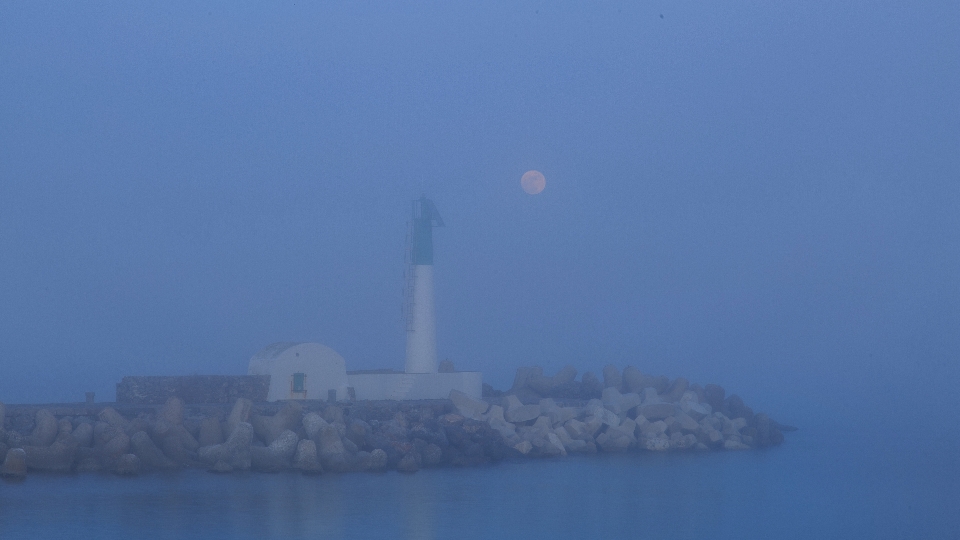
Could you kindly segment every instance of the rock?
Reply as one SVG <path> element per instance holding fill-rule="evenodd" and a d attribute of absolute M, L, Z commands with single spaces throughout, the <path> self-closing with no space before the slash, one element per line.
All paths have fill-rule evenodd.
<path fill-rule="evenodd" d="M 618 427 L 610 427 L 604 432 L 597 436 L 596 441 L 597 445 L 606 452 L 621 452 L 626 450 L 637 441 L 632 433 L 628 433 L 626 429 L 622 429 Z"/>
<path fill-rule="evenodd" d="M 542 368 L 537 366 L 535 367 L 521 367 L 517 369 L 514 382 L 510 392 L 514 393 L 527 386 L 527 383 L 531 375 L 538 375 L 542 376 Z"/>
<path fill-rule="evenodd" d="M 438 420 L 439 424 L 444 427 L 447 427 L 459 424 L 465 420 L 463 416 L 456 414 L 452 413 L 448 413 L 441 416 Z"/>
<path fill-rule="evenodd" d="M 56 441 L 52 445 L 44 447 L 38 446 L 24 446 L 23 450 L 26 454 L 26 465 L 29 470 L 36 470 L 50 472 L 70 472 L 72 468 L 76 450 L 78 446 L 74 440 L 72 445 L 62 441 Z"/>
<path fill-rule="evenodd" d="M 1 400 L 0 403 L 0 431 L 4 430 L 6 415 L 6 409 L 5 405 Z"/>
<path fill-rule="evenodd" d="M 251 447 L 250 451 L 251 459 L 251 468 L 266 472 L 276 472 L 290 467 L 293 458 L 298 449 L 299 438 L 296 433 L 290 430 L 283 430 L 268 447 Z"/>
<path fill-rule="evenodd" d="M 553 431 L 549 431 L 543 439 L 543 445 L 539 448 L 543 454 L 549 456 L 563 456 L 567 455 L 567 452 L 559 438 Z"/>
<path fill-rule="evenodd" d="M 727 450 L 745 450 L 751 448 L 740 441 L 735 439 L 729 439 L 724 441 L 723 447 Z"/>
<path fill-rule="evenodd" d="M 760 447 L 767 447 L 781 444 L 784 439 L 782 432 L 778 428 L 776 423 L 765 414 L 761 413 L 756 415 L 756 430 L 757 434 L 755 438 L 755 443 Z"/>
<path fill-rule="evenodd" d="M 695 420 L 698 421 L 712 413 L 712 408 L 707 404 L 698 402 L 697 394 L 691 391 L 686 391 L 680 399 L 680 410 Z"/>
<path fill-rule="evenodd" d="M 633 409 L 641 405 L 641 397 L 636 393 L 631 393 L 622 394 L 618 406 L 622 414 L 623 413 L 627 413 Z"/>
<path fill-rule="evenodd" d="M 305 474 L 318 474 L 322 473 L 322 467 L 319 460 L 315 442 L 309 439 L 299 440 L 293 462 L 293 467 L 299 470 Z"/>
<path fill-rule="evenodd" d="M 599 398 L 604 387 L 602 382 L 591 372 L 585 372 L 580 379 L 582 380 L 581 387 L 581 395 L 582 399 L 588 399 Z"/>
<path fill-rule="evenodd" d="M 346 450 L 349 455 L 356 455 L 359 451 L 359 447 L 349 438 L 345 437 L 341 437 L 341 440 Z"/>
<path fill-rule="evenodd" d="M 445 359 L 439 363 L 438 370 L 439 373 L 455 373 L 455 368 L 453 362 L 448 359 Z"/>
<path fill-rule="evenodd" d="M 78 473 L 90 473 L 101 472 L 103 468 L 99 461 L 94 456 L 88 456 L 90 457 L 78 458 L 74 471 Z"/>
<path fill-rule="evenodd" d="M 530 374 L 527 380 L 526 387 L 534 391 L 541 396 L 544 396 L 550 394 L 553 388 L 553 381 L 551 377 L 547 377 L 540 372 L 535 372 Z"/>
<path fill-rule="evenodd" d="M 128 422 L 121 414 L 111 407 L 105 407 L 98 415 L 99 420 L 108 424 L 119 428 L 122 430 L 126 429 Z"/>
<path fill-rule="evenodd" d="M 123 454 L 118 460 L 114 472 L 119 475 L 126 476 L 134 476 L 140 473 L 141 467 L 141 460 L 134 454 Z"/>
<path fill-rule="evenodd" d="M 466 418 L 477 420 L 482 420 L 484 412 L 485 414 L 490 406 L 487 402 L 474 399 L 462 392 L 454 389 L 450 391 L 449 398 L 459 413 Z"/>
<path fill-rule="evenodd" d="M 184 418 L 184 405 L 182 400 L 175 396 L 169 398 L 157 413 L 156 424 L 153 432 L 162 439 L 168 435 L 170 431 L 177 426 L 181 426 Z"/>
<path fill-rule="evenodd" d="M 486 417 L 488 425 L 500 434 L 503 438 L 509 440 L 516 436 L 516 426 L 513 424 L 506 421 L 504 417 L 503 409 L 499 406 L 492 406 Z"/>
<path fill-rule="evenodd" d="M 325 408 L 323 413 L 323 417 L 327 422 L 332 424 L 337 423 L 344 423 L 344 419 L 343 410 L 341 407 L 334 405 L 330 405 Z"/>
<path fill-rule="evenodd" d="M 399 472 L 412 473 L 417 472 L 420 468 L 420 463 L 421 459 L 415 451 L 410 451 L 403 456 L 397 465 L 397 469 Z"/>
<path fill-rule="evenodd" d="M 506 410 L 504 416 L 507 421 L 513 423 L 521 423 L 536 419 L 540 416 L 540 407 L 538 403 L 537 405 L 524 405 L 511 409 Z"/>
<path fill-rule="evenodd" d="M 346 438 L 354 443 L 358 448 L 362 448 L 366 446 L 366 441 L 367 435 L 371 432 L 371 428 L 367 422 L 357 418 L 353 418 L 349 422 L 346 429 Z"/>
<path fill-rule="evenodd" d="M 298 401 L 293 401 L 288 403 L 273 416 L 269 416 L 254 415 L 251 422 L 254 428 L 255 434 L 263 440 L 265 444 L 269 445 L 277 439 L 283 431 L 296 429 L 301 424 L 302 416 L 302 406 Z"/>
<path fill-rule="evenodd" d="M 688 380 L 682 377 L 678 377 L 669 387 L 662 397 L 667 402 L 674 403 L 679 401 L 683 394 L 688 389 L 689 385 Z"/>
<path fill-rule="evenodd" d="M 524 387 L 514 392 L 514 394 L 522 403 L 527 404 L 537 404 L 543 396 L 529 387 Z"/>
<path fill-rule="evenodd" d="M 608 386 L 602 391 L 601 400 L 605 408 L 617 415 L 621 414 L 620 406 L 621 394 L 618 388 Z"/>
<path fill-rule="evenodd" d="M 599 419 L 602 424 L 613 427 L 619 426 L 621 422 L 619 415 L 605 408 L 600 410 L 593 416 Z M 589 425 L 590 421 L 590 417 L 589 416 L 586 421 Z"/>
<path fill-rule="evenodd" d="M 141 415 L 137 417 L 128 421 L 122 429 L 129 437 L 139 431 L 145 431 L 149 434 L 154 434 L 159 439 L 165 436 L 168 426 L 161 428 L 165 431 L 162 437 L 157 431 L 157 424 L 155 420 L 151 421 Z"/>
<path fill-rule="evenodd" d="M 177 466 L 186 467 L 190 467 L 198 465 L 197 458 L 195 451 L 188 449 L 179 435 L 174 431 L 168 434 L 162 441 L 160 447 L 164 455 L 174 462 Z M 183 426 L 176 426 L 182 430 Z M 188 436 L 192 437 L 187 433 Z"/>
<path fill-rule="evenodd" d="M 622 387 L 622 377 L 619 370 L 613 364 L 608 364 L 602 369 L 603 381 L 603 386 L 606 388 L 614 388 L 618 390 Z"/>
<path fill-rule="evenodd" d="M 638 412 L 648 420 L 652 421 L 664 419 L 674 414 L 675 408 L 674 404 L 662 403 L 658 403 L 656 404 L 644 404 L 639 407 Z"/>
<path fill-rule="evenodd" d="M 733 394 L 724 401 L 722 412 L 728 417 L 732 419 L 739 418 L 744 418 L 749 421 L 753 419 L 753 411 L 745 405 L 742 399 L 738 395 Z"/>
<path fill-rule="evenodd" d="M 239 422 L 223 444 L 201 447 L 198 451 L 198 456 L 201 461 L 210 465 L 215 466 L 218 461 L 222 461 L 232 469 L 246 470 L 250 468 L 250 450 L 254 435 L 252 425 L 246 422 Z"/>
<path fill-rule="evenodd" d="M 554 400 L 550 398 L 546 398 L 540 401 L 540 415 L 548 417 L 553 425 L 562 424 L 568 420 L 575 417 L 577 413 L 577 409 L 570 407 L 559 407 Z"/>
<path fill-rule="evenodd" d="M 544 434 L 552 430 L 552 426 L 553 424 L 548 417 L 544 416 L 539 416 L 532 426 L 532 429 L 541 433 Z"/>
<path fill-rule="evenodd" d="M 586 439 L 588 442 L 593 440 L 599 430 L 605 425 L 600 415 L 592 415 L 586 417 L 584 421 L 584 431 L 590 436 Z"/>
<path fill-rule="evenodd" d="M 221 473 L 221 474 L 233 472 L 234 468 L 227 462 L 223 460 L 219 460 L 211 466 L 210 471 L 216 473 Z"/>
<path fill-rule="evenodd" d="M 58 421 L 50 411 L 46 409 L 39 409 L 35 415 L 35 426 L 31 434 L 27 440 L 27 445 L 38 446 L 48 446 L 53 443 L 57 437 L 59 430 Z"/>
<path fill-rule="evenodd" d="M 666 437 L 657 437 L 645 438 L 642 440 L 642 444 L 645 449 L 652 451 L 666 451 L 670 449 L 670 440 Z"/>
<path fill-rule="evenodd" d="M 700 430 L 700 426 L 697 421 L 685 413 L 681 412 L 677 412 L 673 417 L 678 428 L 680 430 L 686 433 L 694 433 Z"/>
<path fill-rule="evenodd" d="M 386 469 L 388 460 L 388 456 L 384 450 L 378 448 L 370 451 L 368 470 L 375 471 L 382 471 Z"/>
<path fill-rule="evenodd" d="M 303 417 L 302 421 L 307 437 L 313 439 L 317 436 L 322 429 L 329 425 L 320 414 L 313 412 L 307 414 Z"/>
<path fill-rule="evenodd" d="M 622 384 L 623 388 L 626 392 L 639 393 L 641 392 L 643 388 L 642 384 L 644 379 L 643 376 L 639 370 L 632 366 L 628 366 L 623 370 L 622 377 Z"/>
<path fill-rule="evenodd" d="M 67 436 L 71 434 L 73 430 L 73 426 L 71 420 L 68 418 L 61 418 L 58 422 L 58 427 L 57 438 L 61 438 Z"/>
<path fill-rule="evenodd" d="M 89 423 L 81 423 L 72 431 L 71 435 L 77 442 L 80 447 L 88 447 L 92 445 L 93 439 L 93 425 Z"/>
<path fill-rule="evenodd" d="M 8 419 L 10 429 L 21 434 L 26 434 L 25 437 L 29 435 L 33 430 L 35 426 L 35 414 L 30 414 L 24 411 L 22 411 Z"/>
<path fill-rule="evenodd" d="M 437 444 L 429 443 L 424 449 L 421 454 L 423 467 L 424 466 L 430 467 L 439 465 L 441 463 L 443 454 L 442 450 Z"/>
<path fill-rule="evenodd" d="M 682 436 L 675 448 L 682 450 L 693 449 L 699 444 L 696 435 L 688 433 Z"/>
<path fill-rule="evenodd" d="M 658 404 L 663 402 L 659 395 L 655 389 L 651 387 L 646 387 L 642 390 L 642 394 L 641 396 L 643 404 Z"/>
<path fill-rule="evenodd" d="M 200 422 L 199 438 L 198 443 L 201 446 L 210 446 L 220 444 L 224 441 L 223 436 L 223 432 L 220 421 L 216 416 L 206 417 Z"/>
<path fill-rule="evenodd" d="M 698 438 L 699 441 L 709 447 L 714 447 L 722 444 L 723 440 L 722 434 L 714 428 L 710 427 L 701 431 L 701 434 Z"/>
<path fill-rule="evenodd" d="M 0 477 L 9 480 L 21 480 L 25 478 L 27 473 L 26 451 L 22 448 L 11 448 L 6 452 L 5 459 L 0 469 Z"/>
<path fill-rule="evenodd" d="M 200 444 L 187 429 L 183 424 L 177 426 L 171 430 L 168 436 L 171 437 L 175 437 L 187 451 L 195 453 L 201 445 Z"/>
<path fill-rule="evenodd" d="M 569 382 L 555 385 L 550 393 L 551 397 L 562 399 L 581 399 L 582 393 L 582 383 L 575 381 L 571 381 Z"/>
<path fill-rule="evenodd" d="M 662 436 L 665 432 L 667 428 L 666 422 L 661 420 L 654 422 L 648 422 L 637 425 L 642 437 L 651 437 Z"/>
<path fill-rule="evenodd" d="M 130 446 L 130 438 L 123 432 L 118 430 L 117 434 L 112 438 L 96 449 L 96 454 L 101 465 L 104 469 L 112 470 L 115 466 L 119 458 L 124 454 L 128 453 Z"/>
<path fill-rule="evenodd" d="M 524 440 L 514 446 L 514 448 L 522 454 L 525 455 L 529 454 L 533 448 L 533 444 L 526 440 Z"/>
<path fill-rule="evenodd" d="M 552 384 L 553 388 L 557 388 L 566 385 L 575 381 L 578 372 L 576 368 L 570 365 L 566 365 L 558 371 L 552 378 Z"/>
<path fill-rule="evenodd" d="M 564 424 L 564 428 L 572 439 L 577 440 L 582 440 L 584 441 L 592 439 L 592 433 L 588 433 L 587 427 L 585 423 L 576 419 L 570 419 Z"/>
<path fill-rule="evenodd" d="M 321 465 L 325 471 L 338 472 L 346 472 L 348 469 L 347 452 L 336 428 L 332 425 L 328 425 L 321 430 L 316 439 L 318 453 L 320 457 Z"/>
<path fill-rule="evenodd" d="M 489 384 L 483 381 L 481 389 L 481 393 L 482 397 L 497 397 L 502 395 L 503 393 L 502 391 L 495 389 Z"/>
<path fill-rule="evenodd" d="M 224 435 L 228 440 L 239 424 L 248 422 L 252 409 L 252 401 L 245 398 L 238 398 L 235 403 L 226 421 L 226 429 Z"/>
<path fill-rule="evenodd" d="M 706 404 L 710 405 L 712 409 L 718 411 L 723 408 L 725 397 L 725 391 L 723 387 L 715 384 L 706 384 L 703 390 Z"/>
<path fill-rule="evenodd" d="M 516 396 L 512 395 L 506 395 L 501 401 L 501 405 L 505 411 L 507 411 L 523 406 L 523 404 Z"/>
<path fill-rule="evenodd" d="M 145 468 L 152 469 L 172 469 L 177 467 L 176 463 L 163 454 L 145 431 L 139 431 L 130 438 L 130 445 L 133 451 L 140 459 L 141 463 Z"/>

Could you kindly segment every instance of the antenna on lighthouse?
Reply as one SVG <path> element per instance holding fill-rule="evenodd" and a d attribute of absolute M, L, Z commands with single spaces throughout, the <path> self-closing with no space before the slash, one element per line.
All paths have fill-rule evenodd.
<path fill-rule="evenodd" d="M 435 317 L 433 287 L 433 245 L 432 232 L 434 227 L 442 227 L 444 224 L 433 202 L 423 195 L 413 202 L 410 227 L 406 277 L 404 291 L 404 302 L 407 332 L 405 373 L 437 373 L 437 364 Z"/>

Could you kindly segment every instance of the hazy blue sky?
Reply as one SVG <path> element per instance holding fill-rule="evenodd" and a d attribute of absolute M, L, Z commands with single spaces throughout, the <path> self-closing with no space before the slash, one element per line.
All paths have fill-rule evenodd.
<path fill-rule="evenodd" d="M 245 373 L 248 358 L 271 341 L 322 341 L 342 353 L 351 368 L 402 367 L 404 328 L 400 314 L 404 236 L 411 200 L 424 193 L 434 200 L 447 225 L 435 234 L 439 354 L 462 368 L 483 370 L 494 386 L 508 386 L 518 364 L 597 371 L 608 362 L 702 382 L 719 382 L 782 417 L 801 400 L 835 406 L 896 401 L 902 395 L 948 405 L 960 374 L 960 2 L 938 2 L 110 2 L 7 1 L 0 6 L 0 400 L 11 402 L 80 400 L 86 389 L 112 401 L 116 381 L 128 374 Z M 533 197 L 520 190 L 519 177 L 530 168 L 544 172 L 547 190 Z"/>

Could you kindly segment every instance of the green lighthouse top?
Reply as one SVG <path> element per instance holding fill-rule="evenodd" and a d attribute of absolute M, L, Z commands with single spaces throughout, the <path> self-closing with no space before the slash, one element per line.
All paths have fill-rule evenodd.
<path fill-rule="evenodd" d="M 433 257 L 432 228 L 445 225 L 433 202 L 423 195 L 417 200 L 413 201 L 413 232 L 412 255 L 412 265 L 433 265 Z"/>

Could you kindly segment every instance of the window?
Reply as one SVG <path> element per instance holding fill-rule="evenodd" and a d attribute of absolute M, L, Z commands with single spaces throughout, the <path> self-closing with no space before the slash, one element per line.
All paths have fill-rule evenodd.
<path fill-rule="evenodd" d="M 305 393 L 305 381 L 306 375 L 303 373 L 294 373 L 292 381 L 292 392 L 297 393 Z"/>

